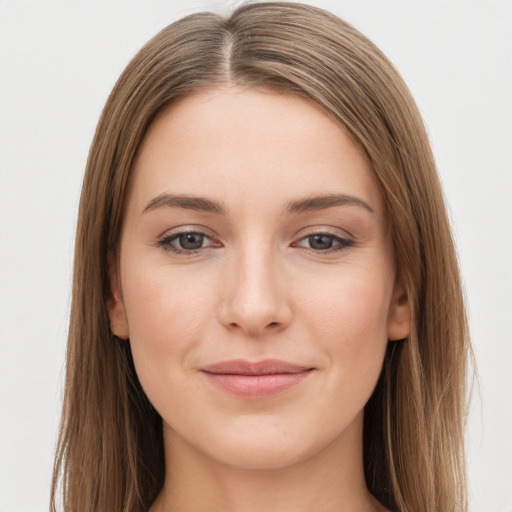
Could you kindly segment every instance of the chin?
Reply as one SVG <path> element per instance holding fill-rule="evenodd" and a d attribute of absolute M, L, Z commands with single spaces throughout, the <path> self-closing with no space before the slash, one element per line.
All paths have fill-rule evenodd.
<path fill-rule="evenodd" d="M 222 425 L 205 433 L 202 437 L 195 436 L 193 432 L 187 431 L 188 439 L 181 437 L 194 451 L 202 453 L 208 459 L 224 466 L 248 470 L 276 470 L 286 468 L 325 454 L 331 445 L 344 444 L 344 439 L 353 446 L 354 440 L 350 433 L 353 429 L 330 425 L 319 426 L 318 422 L 302 426 L 300 421 L 292 422 L 281 422 L 274 418 L 264 418 L 255 416 L 234 422 L 230 425 Z"/>

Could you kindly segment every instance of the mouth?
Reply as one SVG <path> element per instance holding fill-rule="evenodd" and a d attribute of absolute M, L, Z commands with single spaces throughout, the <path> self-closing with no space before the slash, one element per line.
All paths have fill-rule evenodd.
<path fill-rule="evenodd" d="M 200 368 L 200 370 L 213 385 L 224 392 L 246 398 L 261 398 L 274 395 L 300 383 L 312 373 L 314 368 L 306 366 L 302 366 L 279 360 L 270 359 L 257 362 L 251 362 L 243 360 L 234 360 L 226 361 Z"/>

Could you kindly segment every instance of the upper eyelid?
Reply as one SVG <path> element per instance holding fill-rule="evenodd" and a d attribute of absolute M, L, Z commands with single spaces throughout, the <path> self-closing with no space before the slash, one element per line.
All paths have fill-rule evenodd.
<path fill-rule="evenodd" d="M 300 230 L 294 235 L 294 239 L 300 239 L 317 234 L 322 234 L 334 237 L 339 239 L 355 241 L 355 237 L 351 233 L 346 230 L 339 228 L 323 226 L 310 226 Z"/>
<path fill-rule="evenodd" d="M 220 237 L 213 233 L 207 227 L 191 225 L 189 226 L 182 226 L 166 230 L 157 238 L 162 239 L 178 236 L 182 234 L 193 233 L 197 233 L 205 236 L 213 240 L 218 240 Z M 293 236 L 294 240 L 298 237 L 300 239 L 317 234 L 322 234 L 335 237 L 340 239 L 353 238 L 351 234 L 345 230 L 340 230 L 340 228 L 324 228 L 311 226 L 313 227 L 303 228 L 309 231 L 300 235 L 300 231 Z M 342 231 L 346 234 L 339 234 L 338 230 Z M 334 232 L 335 229 L 338 232 Z"/>
<path fill-rule="evenodd" d="M 167 229 L 157 238 L 161 240 L 183 234 L 192 233 L 196 233 L 204 235 L 212 239 L 217 239 L 216 235 L 212 234 L 211 230 L 205 227 L 201 226 L 192 225 L 188 226 L 187 225 L 181 226 L 175 228 Z"/>
<path fill-rule="evenodd" d="M 348 241 L 352 239 L 350 237 L 342 236 L 341 235 L 326 231 L 313 231 L 307 234 L 303 235 L 301 235 L 298 239 L 299 241 L 312 236 L 318 235 L 322 235 L 331 237 L 338 240 L 341 240 Z"/>

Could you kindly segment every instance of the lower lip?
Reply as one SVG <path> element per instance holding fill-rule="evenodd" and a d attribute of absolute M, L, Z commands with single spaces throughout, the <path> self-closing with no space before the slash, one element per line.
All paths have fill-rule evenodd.
<path fill-rule="evenodd" d="M 203 372 L 213 385 L 222 390 L 231 394 L 248 398 L 260 398 L 274 395 L 291 387 L 299 383 L 309 376 L 312 370 L 307 370 L 297 373 L 293 373 L 262 375 L 215 374 L 213 373 Z"/>

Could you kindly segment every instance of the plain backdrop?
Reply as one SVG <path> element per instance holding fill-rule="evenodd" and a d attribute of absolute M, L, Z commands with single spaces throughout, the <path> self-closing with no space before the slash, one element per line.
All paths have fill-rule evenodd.
<path fill-rule="evenodd" d="M 35 512 L 47 510 L 52 460 L 60 412 L 75 224 L 80 187 L 89 145 L 101 110 L 109 92 L 126 63 L 150 37 L 173 20 L 201 9 L 227 13 L 237 2 L 169 0 L 0 0 L 0 512 Z M 427 125 L 450 209 L 465 284 L 479 375 L 468 423 L 468 446 L 471 512 L 512 512 L 512 338 L 510 332 L 512 313 L 512 0 L 387 0 L 310 1 L 345 18 L 373 40 L 395 64 L 411 88 Z"/>

